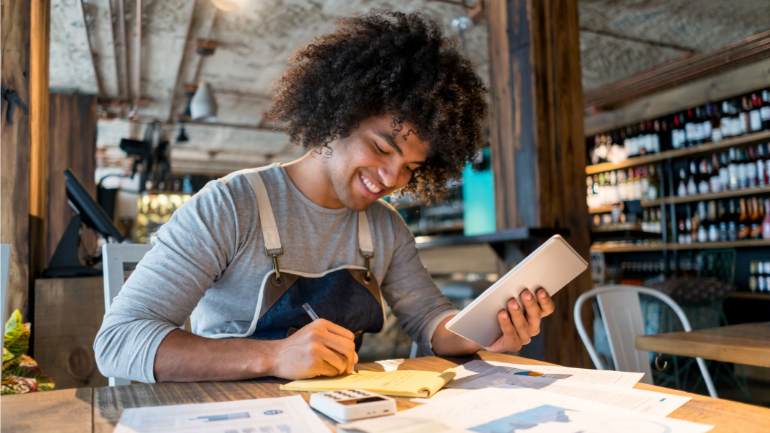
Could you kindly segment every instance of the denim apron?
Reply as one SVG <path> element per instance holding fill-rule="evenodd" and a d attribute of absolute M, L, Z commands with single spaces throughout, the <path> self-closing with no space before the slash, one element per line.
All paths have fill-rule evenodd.
<path fill-rule="evenodd" d="M 355 334 L 356 350 L 360 349 L 363 332 L 380 332 L 384 323 L 384 309 L 380 289 L 371 269 L 371 263 L 374 253 L 371 232 L 365 211 L 358 212 L 357 224 L 358 249 L 365 266 L 351 264 L 338 267 L 319 274 L 312 274 L 280 268 L 280 258 L 291 251 L 284 252 L 270 201 L 263 181 L 259 171 L 254 171 L 246 175 L 256 196 L 265 253 L 273 263 L 273 269 L 264 276 L 259 293 L 256 316 L 256 326 L 250 338 L 261 339 L 283 339 L 312 321 L 302 305 L 308 303 L 319 317 L 346 328 Z"/>

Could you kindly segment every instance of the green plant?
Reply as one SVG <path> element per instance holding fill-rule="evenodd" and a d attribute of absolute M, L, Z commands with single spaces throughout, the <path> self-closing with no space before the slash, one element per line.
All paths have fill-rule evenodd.
<path fill-rule="evenodd" d="M 55 384 L 51 379 L 44 375 L 34 359 L 26 354 L 29 347 L 29 340 L 31 333 L 31 323 L 23 323 L 21 312 L 17 309 L 11 315 L 5 325 L 4 342 L 2 357 L 2 377 L 1 394 L 19 394 L 38 391 L 54 390 Z"/>

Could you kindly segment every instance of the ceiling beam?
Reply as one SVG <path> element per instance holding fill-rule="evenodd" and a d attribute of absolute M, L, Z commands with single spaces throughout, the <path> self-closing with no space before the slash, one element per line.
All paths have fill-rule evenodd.
<path fill-rule="evenodd" d="M 606 37 L 633 42 L 641 44 L 670 49 L 685 52 L 689 54 L 693 54 L 697 53 L 697 50 L 693 48 L 666 42 L 643 38 L 632 36 L 631 35 L 615 33 L 610 31 L 599 29 L 594 29 L 583 26 L 581 26 L 579 31 Z"/>
<path fill-rule="evenodd" d="M 770 57 L 770 30 L 749 37 L 737 43 L 731 44 L 712 52 L 692 55 L 663 64 L 626 78 L 592 90 L 584 91 L 584 101 L 587 111 L 600 111 L 614 108 L 639 98 L 668 89 L 702 78 L 723 72 L 739 66 L 759 61 Z"/>
<path fill-rule="evenodd" d="M 117 0 L 117 17 L 116 21 L 117 27 L 117 38 L 114 38 L 116 47 L 116 59 L 120 59 L 119 75 L 120 79 L 120 98 L 127 99 L 131 98 L 131 90 L 129 85 L 130 79 L 128 63 L 129 59 L 127 41 L 126 18 L 125 11 L 125 0 Z"/>
<path fill-rule="evenodd" d="M 189 18 L 185 38 L 185 44 L 183 53 L 177 66 L 177 71 L 170 95 L 171 100 L 169 106 L 169 111 L 165 122 L 173 123 L 176 116 L 174 115 L 178 105 L 177 102 L 177 94 L 180 89 L 182 78 L 182 72 L 184 67 L 188 61 L 189 53 L 188 45 L 191 43 L 191 36 L 193 32 L 193 25 L 196 16 L 196 12 L 201 10 L 199 1 L 196 1 L 191 10 Z"/>
<path fill-rule="evenodd" d="M 140 98 L 142 94 L 141 83 L 142 46 L 142 0 L 135 0 L 136 4 L 135 17 L 135 27 L 133 48 L 135 52 L 134 55 L 134 71 L 132 75 L 133 87 L 133 97 L 134 105 L 131 110 L 134 114 L 138 108 Z"/>
<path fill-rule="evenodd" d="M 94 36 L 92 32 L 96 24 L 89 26 L 89 19 L 86 8 L 83 1 L 81 0 L 80 4 L 84 21 L 84 30 L 86 34 L 86 39 L 88 43 L 91 61 L 97 88 L 97 93 L 99 96 L 104 95 L 104 88 L 101 74 L 99 68 L 99 64 L 97 58 L 97 54 L 95 50 L 95 45 L 93 41 Z M 92 17 L 92 23 L 95 23 L 95 17 Z"/>
<path fill-rule="evenodd" d="M 185 87 L 187 83 L 198 83 L 201 66 L 201 56 L 196 55 L 197 42 L 198 38 L 211 38 L 219 13 L 209 0 L 196 0 L 187 33 L 183 54 L 177 72 L 167 118 L 168 123 L 174 123 L 177 119 L 181 107 L 180 100 L 187 104 L 187 97 Z"/>

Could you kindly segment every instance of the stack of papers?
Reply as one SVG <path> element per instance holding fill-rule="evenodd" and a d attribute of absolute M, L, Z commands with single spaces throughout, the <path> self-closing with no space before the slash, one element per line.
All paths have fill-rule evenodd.
<path fill-rule="evenodd" d="M 444 433 L 465 432 L 488 433 L 576 433 L 705 433 L 713 426 L 668 418 L 647 415 L 611 406 L 539 390 L 515 387 L 511 388 L 492 388 L 476 390 L 400 412 L 392 417 L 376 418 L 338 426 L 337 431 L 343 433 Z"/>
<path fill-rule="evenodd" d="M 406 411 L 400 412 L 395 416 L 361 421 L 340 426 L 337 431 L 355 433 L 381 432 L 388 433 L 442 433 L 466 431 L 482 433 L 536 432 L 584 432 L 697 433 L 709 431 L 712 426 L 667 418 L 665 417 L 688 401 L 688 397 L 632 388 L 642 378 L 643 374 L 552 366 L 543 366 L 481 361 L 472 361 L 454 369 L 455 379 L 431 398 L 412 399 L 425 405 Z"/>

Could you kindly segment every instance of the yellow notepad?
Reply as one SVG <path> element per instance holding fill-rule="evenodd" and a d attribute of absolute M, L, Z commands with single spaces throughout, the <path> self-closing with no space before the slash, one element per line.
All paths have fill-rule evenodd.
<path fill-rule="evenodd" d="M 309 391 L 313 392 L 348 389 L 361 389 L 392 396 L 405 397 L 430 397 L 453 379 L 455 373 L 451 371 L 437 372 L 414 370 L 399 370 L 390 372 L 382 372 L 362 371 L 341 377 L 298 380 L 280 386 L 280 390 L 293 391 Z"/>

